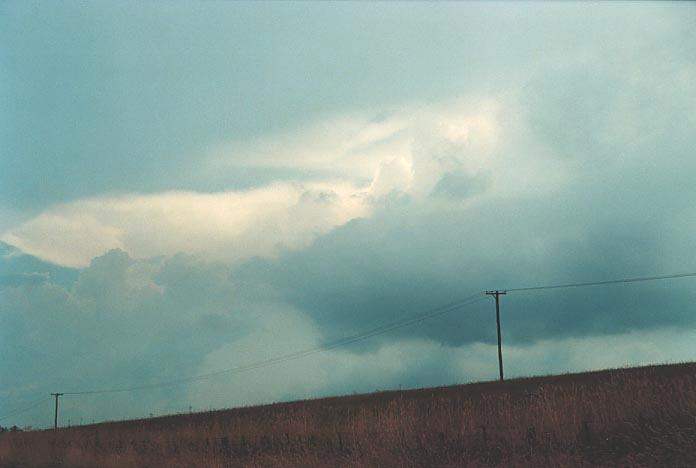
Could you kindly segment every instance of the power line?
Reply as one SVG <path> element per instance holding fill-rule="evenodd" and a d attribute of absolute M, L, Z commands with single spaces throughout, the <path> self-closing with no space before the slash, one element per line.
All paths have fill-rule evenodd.
<path fill-rule="evenodd" d="M 696 273 L 683 273 L 681 274 L 662 275 L 656 276 L 627 278 L 611 280 L 551 285 L 517 288 L 513 288 L 505 290 L 486 291 L 485 295 L 491 295 L 495 297 L 496 315 L 498 350 L 499 372 L 500 380 L 504 381 L 503 372 L 503 365 L 501 335 L 500 318 L 499 295 L 505 295 L 509 292 L 519 292 L 567 288 L 588 287 L 604 285 L 621 284 L 672 279 L 696 276 Z"/>
<path fill-rule="evenodd" d="M 254 363 L 204 374 L 139 386 L 107 389 L 102 389 L 83 391 L 63 392 L 64 395 L 80 395 L 97 394 L 118 393 L 172 386 L 211 378 L 224 374 L 235 374 L 265 367 L 323 352 L 347 345 L 397 329 L 412 325 L 484 299 L 480 291 L 465 298 L 430 310 L 424 313 L 416 314 L 401 320 L 380 326 L 361 333 L 343 338 L 333 342 L 305 350 L 278 356 Z"/>
<path fill-rule="evenodd" d="M 397 329 L 409 326 L 479 301 L 485 298 L 483 290 L 460 300 L 434 308 L 424 313 L 417 314 L 350 336 L 312 348 L 271 358 L 242 366 L 238 366 L 214 372 L 138 386 L 68 392 L 62 392 L 61 395 L 81 395 L 118 393 L 150 389 L 172 386 L 211 378 L 224 374 L 235 374 L 253 370 L 301 358 L 351 344 L 359 341 Z M 573 283 L 514 288 L 498 291 L 500 295 L 509 292 L 518 292 L 579 287 L 585 287 L 672 279 L 690 277 L 696 277 L 696 272 L 644 277 L 627 278 L 601 281 Z M 48 399 L 42 398 L 30 406 L 4 416 L 0 420 L 7 418 L 31 409 Z M 502 378 L 502 362 L 501 364 L 501 380 Z"/>
<path fill-rule="evenodd" d="M 656 276 L 627 278 L 603 281 L 561 284 L 527 287 L 505 289 L 508 292 L 516 292 L 540 290 L 554 289 L 595 286 L 616 284 L 625 283 L 630 283 L 651 281 L 690 277 L 696 277 L 696 272 L 692 273 L 686 273 Z"/>
<path fill-rule="evenodd" d="M 43 397 L 33 401 L 27 406 L 6 414 L 0 418 L 1 421 L 10 417 L 18 415 L 28 411 L 40 405 L 40 404 L 52 399 L 52 398 Z"/>

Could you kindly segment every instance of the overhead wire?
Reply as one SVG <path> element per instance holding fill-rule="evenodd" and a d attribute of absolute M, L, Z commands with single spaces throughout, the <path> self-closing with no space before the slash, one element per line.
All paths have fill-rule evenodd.
<path fill-rule="evenodd" d="M 426 312 L 412 315 L 400 320 L 385 324 L 366 331 L 311 348 L 270 358 L 245 365 L 237 366 L 213 372 L 137 386 L 65 392 L 61 392 L 65 395 L 80 395 L 117 393 L 160 388 L 209 379 L 224 374 L 237 374 L 301 358 L 351 344 L 375 336 L 418 323 L 485 299 L 484 291 L 480 291 L 462 299 L 437 307 Z M 638 277 L 599 281 L 557 284 L 504 289 L 508 292 L 519 292 L 556 289 L 585 287 L 653 281 L 691 277 L 696 277 L 696 272 L 676 274 Z M 1 420 L 27 411 L 52 398 L 41 398 L 30 405 L 0 417 Z"/>
<path fill-rule="evenodd" d="M 43 397 L 33 401 L 26 406 L 15 410 L 0 417 L 0 421 L 8 418 L 14 416 L 24 413 L 38 406 L 43 403 L 53 399 L 49 397 Z"/>
<path fill-rule="evenodd" d="M 144 385 L 127 387 L 78 391 L 67 391 L 62 393 L 66 395 L 80 395 L 118 393 L 173 386 L 212 378 L 224 374 L 235 374 L 265 367 L 327 351 L 356 342 L 397 329 L 409 326 L 462 307 L 483 299 L 482 292 L 478 292 L 459 300 L 443 305 L 423 313 L 412 315 L 403 319 L 380 326 L 357 334 L 342 338 L 336 341 L 321 345 L 308 349 L 274 357 L 268 359 L 245 365 L 224 369 L 219 371 Z"/>
<path fill-rule="evenodd" d="M 611 280 L 561 284 L 514 288 L 504 289 L 508 292 L 516 292 L 555 289 L 595 286 L 629 283 L 652 281 L 691 277 L 696 277 L 696 272 L 686 273 L 664 275 L 643 277 L 637 277 Z"/>

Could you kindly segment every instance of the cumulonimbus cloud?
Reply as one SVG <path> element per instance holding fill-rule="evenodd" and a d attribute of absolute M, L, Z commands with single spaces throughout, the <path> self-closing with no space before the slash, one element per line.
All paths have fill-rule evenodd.
<path fill-rule="evenodd" d="M 444 172 L 464 168 L 474 172 L 486 163 L 499 138 L 498 114 L 501 106 L 500 98 L 486 98 L 453 100 L 445 104 L 433 104 L 426 106 L 405 106 L 389 111 L 370 111 L 327 118 L 301 129 L 268 135 L 248 141 L 234 141 L 212 146 L 207 162 L 207 170 L 216 172 L 243 167 L 266 169 L 297 169 L 329 174 L 350 180 L 372 181 L 373 193 L 382 194 L 384 190 L 397 189 L 420 195 L 428 193 Z"/>
<path fill-rule="evenodd" d="M 353 219 L 370 215 L 375 200 L 396 191 L 422 197 L 430 193 L 443 175 L 452 172 L 477 173 L 482 167 L 496 139 L 495 105 L 486 102 L 461 104 L 445 108 L 407 109 L 384 115 L 369 114 L 331 119 L 282 135 L 273 135 L 254 141 L 230 143 L 218 146 L 209 156 L 207 166 L 209 171 L 232 171 L 240 167 L 278 168 L 283 167 L 325 173 L 325 177 L 279 181 L 249 190 L 206 193 L 188 191 L 92 197 L 50 207 L 35 217 L 6 231 L 0 239 L 29 254 L 56 264 L 73 267 L 84 267 L 95 257 L 115 248 L 125 250 L 136 259 L 183 252 L 218 261 L 231 262 L 256 257 L 272 256 L 285 249 L 295 250 L 308 246 L 318 236 Z"/>
<path fill-rule="evenodd" d="M 77 267 L 86 266 L 91 259 L 111 249 L 120 248 L 139 258 L 187 252 L 222 261 L 234 261 L 255 256 L 270 256 L 283 249 L 296 249 L 307 245 L 317 235 L 357 217 L 366 215 L 370 208 L 358 187 L 342 182 L 326 183 L 279 183 L 244 192 L 199 193 L 193 192 L 171 192 L 149 195 L 132 195 L 116 197 L 98 197 L 52 207 L 33 219 L 5 233 L 2 240 L 19 248 L 25 252 L 54 263 Z"/>

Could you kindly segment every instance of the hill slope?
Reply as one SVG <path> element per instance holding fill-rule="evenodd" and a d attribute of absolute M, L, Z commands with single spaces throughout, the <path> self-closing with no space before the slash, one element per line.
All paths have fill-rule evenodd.
<path fill-rule="evenodd" d="M 405 391 L 394 391 L 130 421 L 98 424 L 67 429 L 0 434 L 0 465 L 4 467 L 112 467 L 335 466 L 578 466 L 596 465 L 619 466 L 696 466 L 696 363 L 613 370 Z"/>

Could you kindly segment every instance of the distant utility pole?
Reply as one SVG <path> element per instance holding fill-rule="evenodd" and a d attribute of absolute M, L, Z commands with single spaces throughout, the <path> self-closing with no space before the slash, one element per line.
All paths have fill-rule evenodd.
<path fill-rule="evenodd" d="M 502 348 L 501 335 L 500 319 L 499 298 L 500 295 L 506 295 L 507 291 L 500 291 L 497 290 L 493 291 L 486 291 L 485 294 L 490 295 L 495 297 L 497 331 L 498 353 L 499 369 L 500 381 L 504 381 L 503 368 Z"/>
<path fill-rule="evenodd" d="M 57 430 L 58 424 L 58 398 L 64 394 L 62 393 L 51 393 L 51 395 L 55 397 L 55 403 L 54 424 L 54 430 Z"/>

